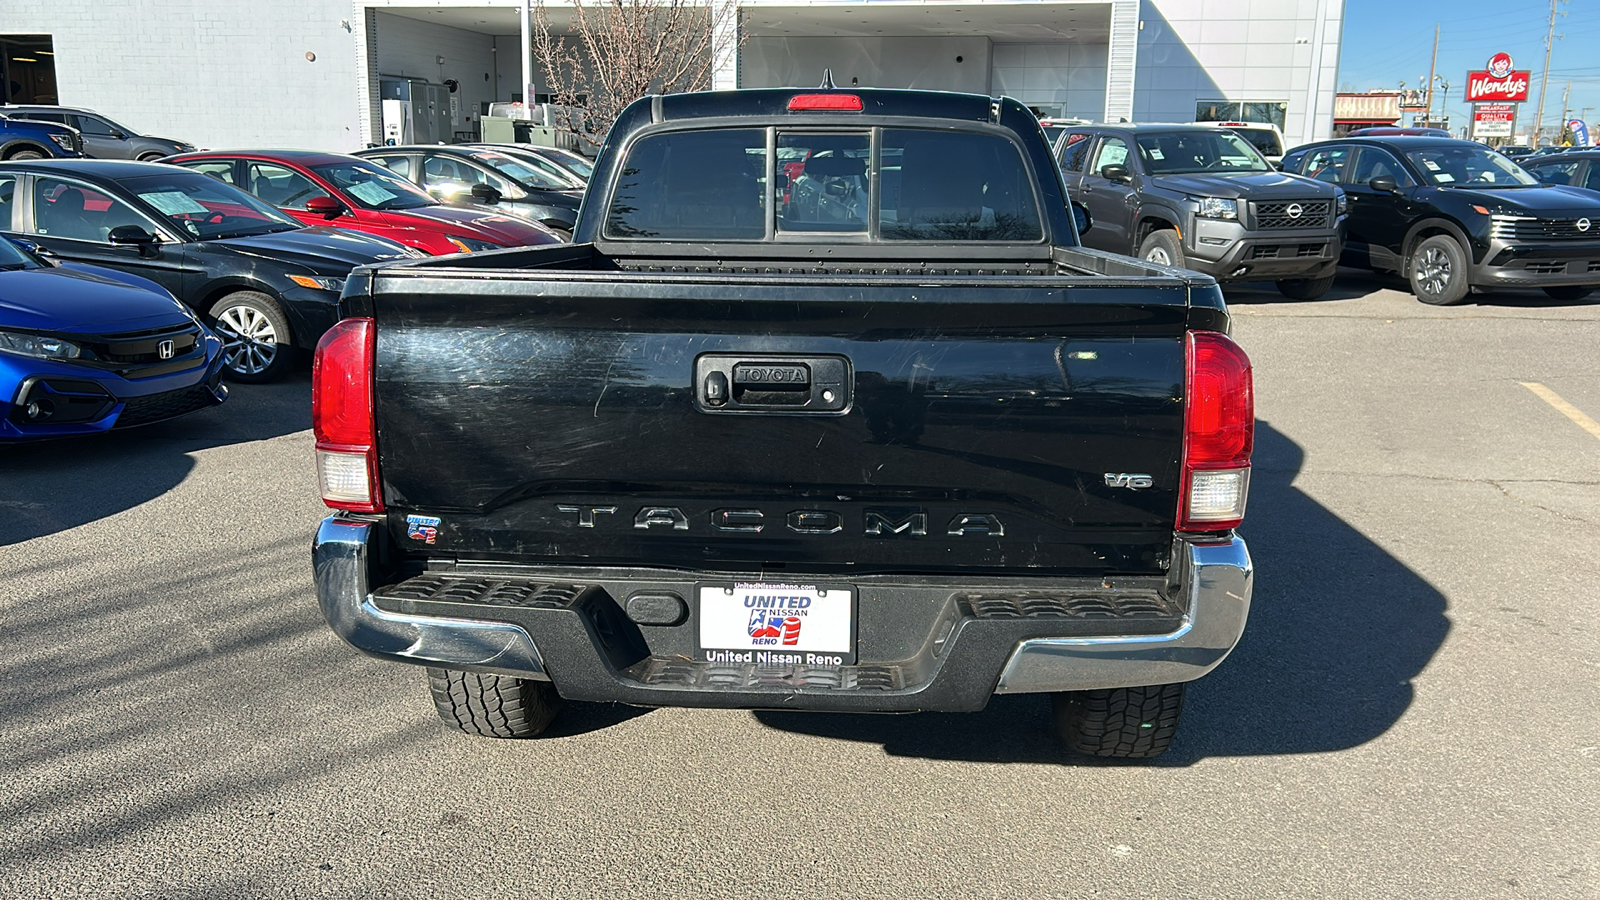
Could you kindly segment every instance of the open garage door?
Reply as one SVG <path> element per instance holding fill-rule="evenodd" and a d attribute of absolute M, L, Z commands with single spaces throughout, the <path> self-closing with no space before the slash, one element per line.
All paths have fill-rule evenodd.
<path fill-rule="evenodd" d="M 23 104 L 55 104 L 59 103 L 54 58 L 54 45 L 51 35 L 0 35 L 0 103 Z"/>

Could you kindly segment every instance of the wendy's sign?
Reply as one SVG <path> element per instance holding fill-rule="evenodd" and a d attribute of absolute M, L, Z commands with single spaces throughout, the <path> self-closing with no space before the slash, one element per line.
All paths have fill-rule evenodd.
<path fill-rule="evenodd" d="M 1516 71 L 1511 55 L 1501 52 L 1491 57 L 1485 70 L 1468 72 L 1466 98 L 1469 103 L 1494 102 L 1522 102 L 1527 100 L 1530 79 L 1528 70 Z"/>

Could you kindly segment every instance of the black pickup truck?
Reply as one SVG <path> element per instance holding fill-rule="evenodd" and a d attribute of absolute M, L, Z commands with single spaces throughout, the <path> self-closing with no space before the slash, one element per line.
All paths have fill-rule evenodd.
<path fill-rule="evenodd" d="M 371 656 L 426 665 L 442 720 L 468 733 L 525 738 L 545 729 L 560 699 L 643 705 L 862 711 L 979 711 L 995 693 L 1051 693 L 1061 734 L 1078 751 L 1114 757 L 1154 757 L 1172 741 L 1186 684 L 1215 668 L 1239 640 L 1248 613 L 1253 567 L 1237 527 L 1247 492 L 1254 414 L 1249 359 L 1227 335 L 1230 317 L 1212 278 L 1078 247 L 1074 218 L 1036 117 L 1011 99 L 910 91 L 766 90 L 647 97 L 624 111 L 604 145 L 571 244 L 357 269 L 341 301 L 343 320 L 320 342 L 314 366 L 314 418 L 321 494 L 337 512 L 320 525 L 312 551 L 321 610 L 336 634 Z"/>

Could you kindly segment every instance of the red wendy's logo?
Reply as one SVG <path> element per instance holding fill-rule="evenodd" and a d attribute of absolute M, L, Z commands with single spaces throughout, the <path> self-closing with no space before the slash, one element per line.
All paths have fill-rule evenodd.
<path fill-rule="evenodd" d="M 1512 57 L 1507 53 L 1502 52 L 1496 54 L 1489 59 L 1487 66 L 1488 71 L 1495 79 L 1503 79 L 1510 73 L 1513 67 Z"/>

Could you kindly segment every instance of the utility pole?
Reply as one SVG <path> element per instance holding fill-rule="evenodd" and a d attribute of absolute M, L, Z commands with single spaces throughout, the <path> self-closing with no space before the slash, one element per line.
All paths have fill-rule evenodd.
<path fill-rule="evenodd" d="M 1542 124 L 1551 55 L 1554 37 L 1554 27 L 1557 15 L 1557 7 L 1560 0 L 1551 0 L 1551 5 L 1546 43 L 1546 54 L 1541 79 L 1535 127 L 1530 144 L 1537 147 L 1542 133 Z"/>
<path fill-rule="evenodd" d="M 1561 135 L 1565 135 L 1567 128 L 1571 82 L 1568 81 L 1563 92 L 1562 107 L 1562 113 L 1558 125 L 1558 141 Z"/>
<path fill-rule="evenodd" d="M 1427 83 L 1426 108 L 1426 125 L 1430 127 L 1433 123 L 1433 97 L 1438 47 L 1440 32 L 1440 27 L 1437 22 L 1429 75 Z"/>

